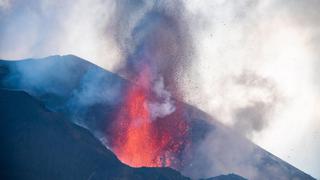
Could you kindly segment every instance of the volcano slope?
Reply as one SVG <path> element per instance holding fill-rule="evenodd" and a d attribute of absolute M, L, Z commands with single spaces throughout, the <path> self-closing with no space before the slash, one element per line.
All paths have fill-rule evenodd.
<path fill-rule="evenodd" d="M 85 128 L 88 130 L 107 147 L 113 149 L 114 133 L 114 122 L 116 121 L 119 110 L 123 105 L 127 88 L 130 84 L 130 82 L 113 73 L 107 71 L 76 56 L 69 55 L 67 56 L 52 56 L 41 59 L 29 59 L 18 61 L 0 61 L 0 87 L 12 90 L 23 90 L 38 99 L 45 107 L 51 111 L 63 114 L 66 117 L 72 122 Z M 175 111 L 166 117 L 155 120 L 161 125 L 161 130 L 165 128 L 171 131 L 179 131 L 175 120 L 182 117 L 183 121 L 187 124 L 186 133 L 181 142 L 181 136 L 172 139 L 172 144 L 179 142 L 179 151 L 172 153 L 174 160 L 169 166 L 175 168 L 187 176 L 194 178 L 203 178 L 215 176 L 222 174 L 235 173 L 250 179 L 315 179 L 262 149 L 238 134 L 233 130 L 221 124 L 216 120 L 205 113 L 194 107 L 178 101 L 176 101 L 177 106 Z"/>
<path fill-rule="evenodd" d="M 111 179 L 190 179 L 183 176 L 178 172 L 169 168 L 132 168 L 120 162 L 114 154 L 106 148 L 89 132 L 85 129 L 76 125 L 68 120 L 61 114 L 47 110 L 41 103 L 26 93 L 21 91 L 11 91 L 1 89 L 0 94 L 1 122 L 0 120 L 1 148 L 1 164 L 0 179 L 45 180 L 54 179 L 69 180 L 74 179 L 78 180 L 85 179 L 95 180 Z"/>

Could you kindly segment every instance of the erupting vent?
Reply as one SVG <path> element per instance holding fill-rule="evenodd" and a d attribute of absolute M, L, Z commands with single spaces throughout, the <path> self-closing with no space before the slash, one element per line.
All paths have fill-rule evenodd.
<path fill-rule="evenodd" d="M 179 156 L 188 143 L 187 140 L 188 126 L 187 122 L 183 120 L 182 116 L 177 111 L 163 118 L 152 119 L 150 109 L 148 103 L 153 97 L 151 90 L 151 83 L 149 79 L 149 73 L 148 68 L 144 68 L 137 78 L 137 84 L 142 86 L 132 85 L 127 89 L 124 105 L 123 104 L 113 127 L 113 135 L 111 145 L 113 150 L 121 161 L 131 166 L 136 167 L 177 167 L 181 165 L 178 155 Z"/>

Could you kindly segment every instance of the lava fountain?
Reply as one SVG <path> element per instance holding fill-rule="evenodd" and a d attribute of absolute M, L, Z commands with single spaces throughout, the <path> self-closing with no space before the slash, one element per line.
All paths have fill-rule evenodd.
<path fill-rule="evenodd" d="M 121 161 L 133 167 L 167 167 L 178 168 L 183 166 L 183 156 L 190 143 L 188 139 L 189 127 L 184 109 L 182 103 L 173 99 L 170 94 L 173 94 L 179 98 L 180 93 L 177 81 L 178 75 L 184 65 L 188 64 L 189 56 L 191 52 L 188 30 L 188 27 L 184 20 L 183 2 L 173 0 L 171 5 L 157 1 L 140 1 L 144 3 L 119 4 L 117 20 L 114 27 L 117 37 L 124 37 L 119 39 L 119 47 L 124 55 L 124 63 L 119 69 L 119 73 L 131 81 L 124 89 L 123 96 L 121 99 L 121 104 L 112 123 L 108 142 L 110 147 Z M 133 6 L 137 10 L 131 11 Z"/>
<path fill-rule="evenodd" d="M 178 167 L 180 164 L 179 155 L 187 143 L 188 124 L 183 119 L 181 115 L 177 112 L 173 113 L 169 116 L 164 118 L 159 118 L 153 119 L 151 115 L 151 110 L 148 103 L 155 98 L 155 94 L 151 91 L 152 83 L 150 79 L 151 75 L 148 66 L 145 66 L 139 74 L 136 80 L 136 84 L 133 84 L 128 87 L 124 103 L 123 103 L 113 127 L 114 133 L 111 144 L 113 150 L 120 160 L 126 164 L 135 167 Z"/>

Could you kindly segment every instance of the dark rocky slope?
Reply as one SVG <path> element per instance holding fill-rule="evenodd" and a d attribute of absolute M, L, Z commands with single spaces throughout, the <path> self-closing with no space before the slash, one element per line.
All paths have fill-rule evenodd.
<path fill-rule="evenodd" d="M 44 105 L 34 99 L 26 93 L 19 91 L 0 90 L 0 109 L 1 119 L 0 123 L 1 145 L 1 166 L 0 179 L 47 180 L 73 180 L 71 179 L 80 180 L 125 179 L 190 179 L 183 176 L 178 172 L 169 168 L 132 168 L 120 162 L 114 154 L 106 148 L 87 130 L 72 123 L 63 116 L 58 113 L 52 112 L 46 109 Z"/>

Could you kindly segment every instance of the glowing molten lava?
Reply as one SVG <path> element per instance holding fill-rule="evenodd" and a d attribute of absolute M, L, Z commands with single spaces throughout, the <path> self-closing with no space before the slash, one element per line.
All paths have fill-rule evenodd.
<path fill-rule="evenodd" d="M 144 166 L 149 167 L 159 167 L 168 166 L 172 167 L 176 166 L 178 160 L 176 156 L 180 151 L 184 143 L 188 127 L 186 123 L 177 115 L 162 119 L 151 120 L 151 111 L 148 106 L 148 101 L 152 95 L 150 89 L 151 84 L 149 78 L 149 73 L 148 69 L 144 69 L 139 75 L 137 79 L 137 84 L 142 85 L 141 87 L 134 85 L 130 86 L 127 90 L 125 101 L 118 115 L 113 128 L 114 133 L 111 144 L 113 150 L 121 161 L 133 167 L 140 167 Z"/>

